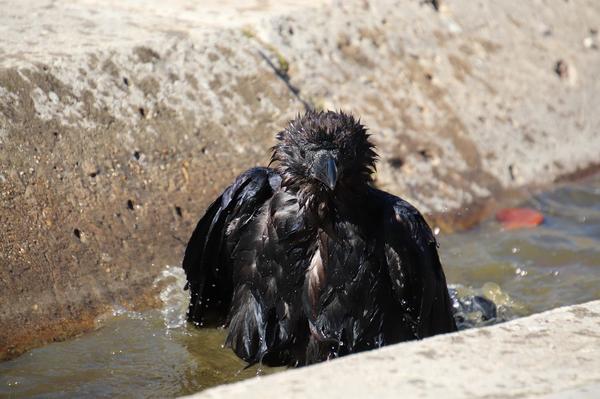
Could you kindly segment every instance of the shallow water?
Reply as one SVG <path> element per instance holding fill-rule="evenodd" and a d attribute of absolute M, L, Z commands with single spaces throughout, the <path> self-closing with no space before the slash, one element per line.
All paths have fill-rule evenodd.
<path fill-rule="evenodd" d="M 0 364 L 0 397 L 41 397 L 48 398 L 71 397 L 172 397 L 198 391 L 215 385 L 278 371 L 279 369 L 253 367 L 244 370 L 244 363 L 235 357 L 230 350 L 223 349 L 224 332 L 219 330 L 199 330 L 186 324 L 184 318 L 187 297 L 182 290 L 184 279 L 182 270 L 176 266 L 166 269 L 156 282 L 163 287 L 161 297 L 166 306 L 160 311 L 137 313 L 116 309 L 112 314 L 98 321 L 98 330 L 66 342 L 52 344 L 31 351 L 17 359 Z M 463 298 L 478 294 L 493 300 L 498 307 L 498 318 L 504 320 L 561 306 L 600 298 L 600 175 L 586 181 L 570 184 L 533 197 L 524 204 L 542 212 L 546 218 L 542 225 L 534 229 L 504 230 L 494 221 L 487 221 L 477 228 L 464 233 L 438 236 L 442 260 L 449 281 Z M 487 324 L 491 321 L 482 321 L 470 316 L 478 324 Z"/>
<path fill-rule="evenodd" d="M 579 303 L 600 298 L 600 174 L 584 181 L 568 184 L 554 190 L 537 195 L 522 204 L 544 213 L 545 220 L 540 226 L 531 229 L 505 230 L 495 221 L 487 221 L 478 227 L 467 232 L 439 237 L 441 256 L 449 282 L 466 284 L 472 287 L 481 287 L 488 283 L 482 292 L 498 303 L 505 301 L 517 315 L 526 315 L 565 305 Z M 510 299 L 500 297 L 492 285 L 498 285 L 504 293 L 510 295 Z"/>

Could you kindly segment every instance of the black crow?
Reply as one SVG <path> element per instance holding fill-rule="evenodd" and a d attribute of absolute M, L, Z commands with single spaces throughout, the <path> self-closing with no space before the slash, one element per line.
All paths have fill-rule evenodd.
<path fill-rule="evenodd" d="M 257 167 L 242 173 L 209 207 L 190 238 L 183 262 L 191 294 L 188 319 L 198 325 L 224 325 L 229 329 L 225 344 L 250 365 L 259 362 L 270 365 L 302 365 L 402 341 L 421 338 L 456 330 L 444 274 L 438 257 L 436 239 L 421 214 L 405 200 L 372 187 L 376 156 L 365 127 L 351 115 L 340 112 L 309 112 L 290 122 L 286 129 L 277 134 L 277 144 L 273 147 L 271 167 Z"/>

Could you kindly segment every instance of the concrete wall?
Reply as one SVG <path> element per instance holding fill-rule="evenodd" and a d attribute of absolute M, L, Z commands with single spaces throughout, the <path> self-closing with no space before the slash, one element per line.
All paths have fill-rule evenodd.
<path fill-rule="evenodd" d="M 464 331 L 412 342 L 398 344 L 312 366 L 214 388 L 188 397 L 196 399 L 225 398 L 324 398 L 511 398 L 519 397 L 570 398 L 600 398 L 600 300 L 585 304 L 561 308 L 494 326 Z"/>
<path fill-rule="evenodd" d="M 165 264 L 178 264 L 188 237 L 205 206 L 240 170 L 267 163 L 274 133 L 305 107 L 340 108 L 357 113 L 370 128 L 381 154 L 376 184 L 412 201 L 440 225 L 450 228 L 475 222 L 489 202 L 511 190 L 547 184 L 563 176 L 599 165 L 600 56 L 597 33 L 600 26 L 600 3 L 594 0 L 536 2 L 467 0 L 443 1 L 437 11 L 429 2 L 407 1 L 218 2 L 108 1 L 100 5 L 84 0 L 59 3 L 29 0 L 0 0 L 0 289 L 0 359 L 16 355 L 31 346 L 66 337 L 93 327 L 93 318 L 112 304 L 140 307 L 154 306 L 152 281 Z"/>

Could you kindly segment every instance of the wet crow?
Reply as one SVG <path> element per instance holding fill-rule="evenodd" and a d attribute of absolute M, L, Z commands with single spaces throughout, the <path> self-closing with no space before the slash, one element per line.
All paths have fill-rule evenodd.
<path fill-rule="evenodd" d="M 372 187 L 376 156 L 365 127 L 351 115 L 340 112 L 309 112 L 293 120 L 277 136 L 277 143 L 273 148 L 271 167 L 253 168 L 241 174 L 209 207 L 190 238 L 183 262 L 191 295 L 188 318 L 198 325 L 225 325 L 228 329 L 226 345 L 249 364 L 260 362 L 270 365 L 304 365 L 401 341 L 416 339 L 456 330 L 444 274 L 438 256 L 435 238 L 421 214 L 405 200 Z"/>

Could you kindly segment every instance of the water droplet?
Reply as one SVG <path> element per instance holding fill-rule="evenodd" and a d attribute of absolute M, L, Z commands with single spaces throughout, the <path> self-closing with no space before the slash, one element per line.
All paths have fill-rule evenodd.
<path fill-rule="evenodd" d="M 521 277 L 523 277 L 527 275 L 529 273 L 525 270 L 520 268 L 517 268 L 514 273 Z"/>

